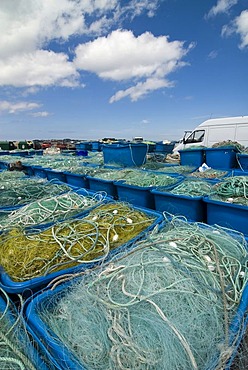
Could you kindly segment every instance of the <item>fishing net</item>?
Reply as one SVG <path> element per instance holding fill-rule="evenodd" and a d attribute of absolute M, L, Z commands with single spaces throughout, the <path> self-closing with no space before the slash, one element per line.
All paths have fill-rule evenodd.
<path fill-rule="evenodd" d="M 228 171 L 221 170 L 215 169 L 210 169 L 212 168 L 202 171 L 204 172 L 196 171 L 194 172 L 189 174 L 188 176 L 190 176 L 198 178 L 214 179 L 218 179 L 223 177 L 227 175 L 228 173 Z"/>
<path fill-rule="evenodd" d="M 72 219 L 58 223 L 46 229 L 26 231 L 18 228 L 14 228 L 8 231 L 4 231 L 0 236 L 0 246 L 1 250 L 0 259 L 0 264 L 11 278 L 15 281 L 24 281 L 39 276 L 45 276 L 52 272 L 78 265 L 83 263 L 101 261 L 108 257 L 110 250 L 114 249 L 128 242 L 138 235 L 154 222 L 155 217 L 138 210 L 124 203 L 116 202 L 102 205 L 92 210 L 89 215 L 81 219 Z"/>
<path fill-rule="evenodd" d="M 102 269 L 92 271 L 84 276 L 76 279 L 68 286 L 54 290 L 53 294 L 39 304 L 37 313 L 68 350 L 73 354 L 79 363 L 89 369 L 103 370 L 107 369 L 188 370 L 197 369 L 202 370 L 223 369 L 234 349 L 232 345 L 236 341 L 238 334 L 229 331 L 230 324 L 235 316 L 240 299 L 248 278 L 246 241 L 240 234 L 232 236 L 225 229 L 209 227 L 199 224 L 190 224 L 185 221 L 174 218 L 169 224 L 158 233 L 152 233 L 146 241 L 141 241 L 130 253 L 112 261 Z"/>
<path fill-rule="evenodd" d="M 232 176 L 234 177 L 229 177 L 224 179 L 213 187 L 213 192 L 211 196 L 211 199 L 217 200 L 225 202 L 239 204 L 248 206 L 248 176 Z"/>
<path fill-rule="evenodd" d="M 152 172 L 144 172 L 137 171 L 137 173 L 133 173 L 126 176 L 124 182 L 125 183 L 131 185 L 142 187 L 161 186 L 169 186 L 174 184 L 178 182 L 178 178 L 177 177 L 173 177 L 165 174 L 156 174 Z"/>
<path fill-rule="evenodd" d="M 37 180 L 37 178 L 27 178 L 22 179 L 18 181 L 0 182 L 0 207 L 21 205 L 35 200 L 54 195 L 71 190 L 69 186 L 65 184 L 58 184 L 54 181 L 49 181 L 42 179 Z"/>
<path fill-rule="evenodd" d="M 0 214 L 0 230 L 3 229 L 15 227 L 23 227 L 61 220 L 77 215 L 103 202 L 106 197 L 106 193 L 100 192 L 91 195 L 85 191 L 85 195 L 70 191 L 59 195 L 34 201 L 12 212 L 5 211 Z"/>
<path fill-rule="evenodd" d="M 240 142 L 230 140 L 226 140 L 226 141 L 219 142 L 212 145 L 212 148 L 217 148 L 230 147 L 230 146 L 238 150 L 238 151 L 242 151 L 244 148 L 244 146 L 239 143 Z"/>
<path fill-rule="evenodd" d="M 1 370 L 37 370 L 38 359 L 38 355 L 33 348 L 25 330 L 20 317 L 14 307 L 13 303 L 9 299 L 5 292 L 0 288 L 1 295 L 0 298 L 0 366 Z M 50 369 L 54 369 L 51 363 Z"/>
<path fill-rule="evenodd" d="M 171 190 L 167 190 L 166 188 L 160 188 L 159 191 L 164 192 L 162 191 L 167 192 L 178 195 L 183 195 L 192 197 L 201 196 L 205 196 L 211 194 L 213 185 L 209 182 L 203 180 L 191 179 L 186 179 L 176 186 Z"/>

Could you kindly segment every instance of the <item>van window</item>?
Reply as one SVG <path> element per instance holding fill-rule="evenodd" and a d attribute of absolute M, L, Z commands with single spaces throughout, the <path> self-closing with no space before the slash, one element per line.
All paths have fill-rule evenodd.
<path fill-rule="evenodd" d="M 192 134 L 191 133 L 185 141 L 185 144 L 191 143 L 195 143 L 202 142 L 204 138 L 205 130 L 195 130 L 197 131 L 193 131 Z"/>

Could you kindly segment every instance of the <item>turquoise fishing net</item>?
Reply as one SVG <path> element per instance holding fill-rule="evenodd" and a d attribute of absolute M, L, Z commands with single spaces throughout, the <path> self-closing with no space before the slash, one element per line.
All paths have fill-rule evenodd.
<path fill-rule="evenodd" d="M 234 176 L 232 177 L 228 177 L 224 179 L 213 187 L 213 192 L 211 196 L 211 199 L 232 203 L 244 205 L 248 206 L 248 176 Z"/>
<path fill-rule="evenodd" d="M 40 366 L 44 366 L 44 363 L 38 357 L 38 353 L 32 345 L 25 329 L 25 326 L 21 317 L 5 292 L 0 287 L 0 359 L 0 366 L 1 370 L 37 370 Z M 53 370 L 55 369 L 53 365 L 49 363 L 49 369 Z"/>
<path fill-rule="evenodd" d="M 159 188 L 158 190 L 162 192 L 168 192 L 172 194 L 189 196 L 191 197 L 204 196 L 208 195 L 212 193 L 213 184 L 205 180 L 197 179 L 192 179 L 188 178 L 183 181 L 170 190 L 168 190 L 165 188 Z"/>
<path fill-rule="evenodd" d="M 108 369 L 185 370 L 197 369 L 202 370 L 223 369 L 234 349 L 230 341 L 231 335 L 229 328 L 235 314 L 248 278 L 246 241 L 239 233 L 231 235 L 228 230 L 196 224 L 190 224 L 182 219 L 175 218 L 157 233 L 153 232 L 146 241 L 141 241 L 128 255 L 123 254 L 101 269 L 92 271 L 73 281 L 69 286 L 59 289 L 54 285 L 54 294 L 40 304 L 37 313 L 64 345 L 75 357 L 79 364 L 89 370 L 93 369 L 102 370 Z M 233 342 L 237 339 L 237 332 Z"/>
<path fill-rule="evenodd" d="M 23 177 L 22 179 L 13 181 L 0 181 L 0 207 L 21 205 L 47 196 L 51 196 L 65 192 L 72 189 L 66 184 L 60 183 L 62 184 L 57 183 L 54 181 L 49 181 L 42 179 Z"/>
<path fill-rule="evenodd" d="M 53 222 L 75 216 L 89 209 L 102 203 L 106 197 L 106 193 L 100 192 L 94 194 L 90 194 L 85 191 L 84 195 L 71 191 L 59 195 L 55 195 L 51 197 L 44 198 L 31 202 L 26 205 L 11 212 L 10 211 L 0 212 L 0 230 L 18 226 L 21 227 L 36 225 L 49 222 Z"/>

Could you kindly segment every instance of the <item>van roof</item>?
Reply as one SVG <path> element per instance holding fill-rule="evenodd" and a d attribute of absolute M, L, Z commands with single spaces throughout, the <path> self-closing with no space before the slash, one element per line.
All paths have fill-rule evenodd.
<path fill-rule="evenodd" d="M 236 117 L 227 117 L 221 118 L 209 119 L 201 123 L 198 127 L 215 125 L 220 124 L 220 125 L 227 124 L 237 124 L 248 123 L 248 116 L 238 116 Z"/>

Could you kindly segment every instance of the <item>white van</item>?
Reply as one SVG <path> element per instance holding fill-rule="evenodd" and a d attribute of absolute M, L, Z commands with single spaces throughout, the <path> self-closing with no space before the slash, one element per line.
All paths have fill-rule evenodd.
<path fill-rule="evenodd" d="M 176 153 L 180 150 L 188 148 L 192 146 L 197 146 L 212 147 L 212 145 L 218 142 L 226 141 L 228 140 L 235 141 L 248 148 L 248 116 L 240 116 L 238 117 L 232 117 L 212 119 L 207 120 L 202 123 L 198 126 L 189 134 L 188 131 L 185 133 L 184 138 L 180 140 L 179 144 L 174 147 L 173 152 Z"/>

